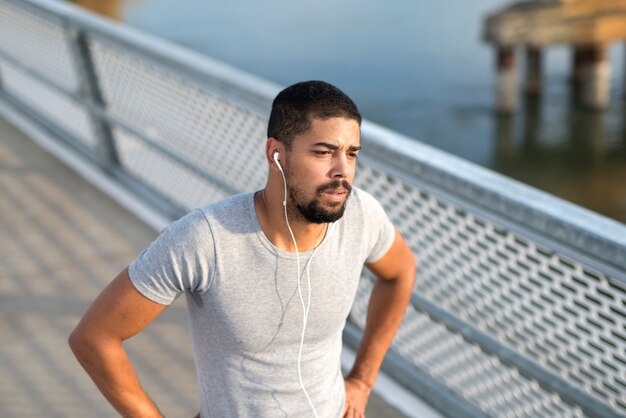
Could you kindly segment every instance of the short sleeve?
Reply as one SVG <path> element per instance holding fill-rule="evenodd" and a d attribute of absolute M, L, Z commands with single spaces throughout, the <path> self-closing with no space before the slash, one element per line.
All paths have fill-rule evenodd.
<path fill-rule="evenodd" d="M 201 209 L 196 209 L 166 227 L 157 238 L 146 248 L 137 257 L 129 266 L 129 275 L 132 282 L 139 292 L 148 298 L 158 303 L 169 305 L 179 296 L 183 293 L 201 293 L 209 287 L 213 274 L 215 262 L 215 252 L 213 236 L 208 222 Z"/>
<path fill-rule="evenodd" d="M 365 222 L 366 236 L 368 239 L 368 252 L 366 258 L 366 263 L 371 263 L 379 260 L 388 252 L 395 239 L 395 229 L 380 203 L 371 195 L 361 190 L 360 194 L 365 217 Z"/>

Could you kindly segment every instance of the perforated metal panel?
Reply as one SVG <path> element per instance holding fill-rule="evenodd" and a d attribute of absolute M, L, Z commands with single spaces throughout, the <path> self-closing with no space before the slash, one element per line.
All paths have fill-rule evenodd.
<path fill-rule="evenodd" d="M 450 312 L 531 358 L 592 394 L 626 413 L 626 286 L 621 282 L 591 269 L 580 263 L 453 205 L 434 195 L 362 164 L 357 183 L 377 197 L 412 247 L 419 264 L 417 292 L 440 305 Z M 413 333 L 414 344 L 419 344 L 421 333 Z M 490 385 L 489 380 L 474 379 L 482 385 Z M 493 375 L 496 380 L 502 379 L 502 375 Z M 501 390 L 504 384 L 493 384 Z"/>
<path fill-rule="evenodd" d="M 81 82 L 68 41 L 67 29 L 62 18 L 41 11 L 27 4 L 11 1 L 2 1 L 0 5 L 0 68 L 4 89 L 33 109 L 71 134 L 89 148 L 95 148 L 97 141 L 86 109 L 66 95 L 60 93 L 58 89 L 79 95 Z M 18 68 L 12 63 L 2 59 L 2 56 L 13 58 L 22 65 L 43 76 L 46 82 L 37 79 Z M 53 83 L 57 87 L 52 89 L 48 83 Z"/>
<path fill-rule="evenodd" d="M 10 64 L 0 59 L 0 68 L 4 89 L 13 96 L 69 133 L 84 145 L 91 149 L 96 149 L 97 141 L 87 110 L 80 104 L 72 100 L 38 80 L 25 74 Z"/>
<path fill-rule="evenodd" d="M 218 179 L 228 185 L 227 191 L 236 192 L 261 189 L 265 183 L 267 168 L 264 157 L 267 121 L 257 114 L 232 103 L 227 98 L 218 96 L 207 86 L 200 85 L 156 66 L 127 51 L 122 51 L 113 43 L 94 39 L 91 43 L 94 54 L 94 59 L 109 113 L 144 135 L 156 144 L 207 175 L 209 179 Z M 214 201 L 213 195 L 193 197 L 195 203 L 206 203 Z M 138 159 L 134 159 L 134 167 L 126 166 L 130 171 L 141 172 Z M 187 202 L 192 196 L 179 197 L 181 202 L 186 202 L 184 207 L 193 208 Z M 141 161 L 149 165 L 147 157 L 143 156 Z M 181 185 L 187 181 L 180 177 Z M 167 170 L 169 166 L 164 164 L 163 170 Z"/>
<path fill-rule="evenodd" d="M 231 194 L 218 185 L 206 179 L 182 164 L 149 146 L 143 141 L 121 129 L 116 129 L 114 132 L 122 165 L 126 171 L 163 196 L 182 207 L 190 209 L 223 199 Z"/>
<path fill-rule="evenodd" d="M 453 333 L 424 313 L 410 307 L 391 348 L 410 362 L 436 379 L 484 412 L 489 416 L 498 417 L 578 417 L 584 416 L 580 408 L 567 404 L 557 395 L 544 389 L 535 381 L 521 375 L 516 369 L 506 366 L 495 356 L 484 353 L 479 346 L 467 342 L 459 335 Z M 362 327 L 366 324 L 367 302 L 373 286 L 373 277 L 368 274 L 361 281 L 350 319 Z"/>
<path fill-rule="evenodd" d="M 68 45 L 62 19 L 50 14 L 41 15 L 32 7 L 19 6 L 14 1 L 1 1 L 0 6 L 0 51 L 11 56 L 20 57 L 20 61 L 34 69 L 45 69 L 45 73 L 49 79 L 70 91 L 76 91 L 80 84 L 76 74 Z"/>

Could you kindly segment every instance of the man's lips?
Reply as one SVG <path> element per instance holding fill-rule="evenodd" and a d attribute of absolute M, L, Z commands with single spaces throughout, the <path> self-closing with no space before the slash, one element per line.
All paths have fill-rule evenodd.
<path fill-rule="evenodd" d="M 336 190 L 328 190 L 322 193 L 324 194 L 327 198 L 333 201 L 343 201 L 348 193 L 347 190 L 343 189 L 340 189 Z"/>
<path fill-rule="evenodd" d="M 328 190 L 323 192 L 324 194 L 337 195 L 343 195 L 347 194 L 347 190 L 343 189 L 337 189 L 335 190 Z"/>
<path fill-rule="evenodd" d="M 326 184 L 318 189 L 318 195 L 323 196 L 325 200 L 330 201 L 334 203 L 339 203 L 344 202 L 350 194 L 352 188 L 350 184 L 345 180 L 341 181 L 338 180 L 331 183 Z"/>

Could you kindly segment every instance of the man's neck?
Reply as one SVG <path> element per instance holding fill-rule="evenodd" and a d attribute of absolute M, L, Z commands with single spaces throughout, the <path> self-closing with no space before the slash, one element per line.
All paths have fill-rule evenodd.
<path fill-rule="evenodd" d="M 282 202 L 282 197 L 278 199 L 269 197 L 273 194 L 266 189 L 255 193 L 254 199 L 256 214 L 262 229 L 266 236 L 274 246 L 281 250 L 295 253 L 296 249 L 285 219 L 285 213 Z M 317 224 L 304 221 L 294 216 L 289 216 L 289 224 L 297 242 L 297 251 L 302 252 L 312 250 L 322 242 L 327 231 L 328 223 Z"/>

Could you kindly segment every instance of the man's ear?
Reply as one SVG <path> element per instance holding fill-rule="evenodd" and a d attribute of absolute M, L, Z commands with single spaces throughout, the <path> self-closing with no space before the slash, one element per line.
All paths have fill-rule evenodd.
<path fill-rule="evenodd" d="M 273 137 L 269 137 L 266 142 L 265 156 L 268 164 L 270 168 L 274 170 L 279 171 L 279 169 L 274 160 L 274 153 L 279 152 L 279 161 L 284 161 L 283 156 L 285 153 L 285 148 L 283 143 L 277 139 Z"/>

